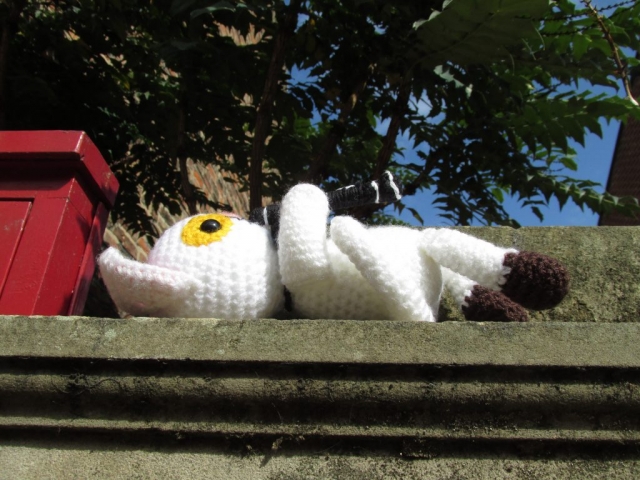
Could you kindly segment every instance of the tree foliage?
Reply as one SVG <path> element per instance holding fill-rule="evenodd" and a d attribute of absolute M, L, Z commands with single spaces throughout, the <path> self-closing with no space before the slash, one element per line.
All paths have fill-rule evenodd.
<path fill-rule="evenodd" d="M 163 204 L 178 212 L 183 202 L 194 212 L 203 203 L 217 205 L 188 183 L 186 160 L 217 163 L 224 171 L 237 174 L 242 189 L 251 190 L 253 206 L 260 204 L 263 195 L 278 199 L 294 182 L 311 181 L 330 188 L 372 178 L 389 168 L 405 183 L 407 195 L 430 190 L 443 217 L 461 225 L 476 220 L 489 224 L 513 224 L 501 205 L 506 195 L 514 195 L 542 219 L 541 207 L 553 197 L 601 212 L 615 208 L 629 212 L 638 210 L 633 199 L 621 199 L 597 192 L 597 185 L 565 174 L 577 169 L 572 142 L 583 144 L 587 131 L 601 135 L 600 120 L 640 118 L 638 107 L 617 92 L 638 63 L 633 52 L 639 51 L 640 3 L 625 0 L 613 8 L 597 10 L 590 2 L 534 0 L 430 0 L 424 1 L 340 0 L 5 0 L 0 7 L 0 129 L 77 129 L 89 131 L 122 183 L 116 214 L 136 230 L 153 235 L 153 225 L 137 199 L 141 191 L 148 206 Z M 401 133 L 414 143 L 415 161 L 406 159 L 396 145 Z M 612 87 L 607 95 L 590 93 L 593 86 Z M 372 216 L 372 210 L 358 210 L 355 215 Z"/>

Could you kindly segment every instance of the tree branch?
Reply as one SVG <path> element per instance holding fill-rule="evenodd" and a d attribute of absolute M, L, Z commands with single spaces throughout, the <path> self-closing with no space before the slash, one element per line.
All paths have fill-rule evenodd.
<path fill-rule="evenodd" d="M 436 165 L 436 156 L 435 151 L 431 151 L 427 157 L 424 168 L 422 170 L 414 180 L 403 187 L 403 196 L 410 196 L 415 194 L 420 187 L 422 183 L 432 172 Z"/>
<path fill-rule="evenodd" d="M 398 93 L 393 108 L 389 126 L 381 148 L 378 153 L 373 178 L 375 180 L 379 179 L 389 165 L 391 158 L 396 147 L 397 139 L 401 123 L 407 112 L 411 91 L 412 72 L 406 72 L 398 89 Z M 357 218 L 368 218 L 374 213 L 386 205 L 375 204 L 363 206 L 355 209 L 350 213 Z"/>
<path fill-rule="evenodd" d="M 182 195 L 188 209 L 189 215 L 194 215 L 198 213 L 194 190 L 194 188 L 189 179 L 189 173 L 187 165 L 187 157 L 184 144 L 185 142 L 186 122 L 185 105 L 186 101 L 183 99 L 179 108 L 178 115 L 178 126 L 176 134 L 176 154 L 180 176 Z"/>
<path fill-rule="evenodd" d="M 619 50 L 610 32 L 598 10 L 592 5 L 591 0 L 582 0 L 586 7 L 589 9 L 590 13 L 595 19 L 599 27 L 610 46 L 613 59 L 617 67 L 618 73 L 621 78 L 628 97 L 633 104 L 637 106 L 639 105 L 638 101 L 634 98 L 627 73 L 627 66 L 621 61 Z"/>
<path fill-rule="evenodd" d="M 190 215 L 195 215 L 198 213 L 197 208 L 197 204 L 195 198 L 194 188 L 189 179 L 189 173 L 187 165 L 187 157 L 181 154 L 178 158 L 178 163 L 180 172 L 182 193 Z"/>
<path fill-rule="evenodd" d="M 0 26 L 1 31 L 0 34 L 0 130 L 4 129 L 6 125 L 6 80 L 8 65 L 8 60 L 10 53 L 10 46 L 11 40 L 16 32 L 20 16 L 27 4 L 27 0 L 15 0 L 9 3 L 9 11 L 7 16 Z"/>
<path fill-rule="evenodd" d="M 296 28 L 299 11 L 301 4 L 301 0 L 292 0 L 284 20 L 276 35 L 274 47 L 266 77 L 263 93 L 256 111 L 256 117 L 250 162 L 249 182 L 250 188 L 250 210 L 262 207 L 262 164 L 267 136 L 271 121 L 271 112 L 279 83 L 278 79 L 283 69 L 287 45 Z"/>
<path fill-rule="evenodd" d="M 411 85 L 412 75 L 410 71 L 403 78 L 398 90 L 398 94 L 392 111 L 392 115 L 388 129 L 382 147 L 378 153 L 376 164 L 376 168 L 374 172 L 374 179 L 378 179 L 388 167 L 393 153 L 396 147 L 397 140 L 397 136 L 399 132 L 401 123 L 407 112 L 409 100 L 411 92 Z"/>
<path fill-rule="evenodd" d="M 310 163 L 310 167 L 305 177 L 305 181 L 312 183 L 320 183 L 326 175 L 326 170 L 331 156 L 335 151 L 340 141 L 344 138 L 345 132 L 346 124 L 350 116 L 358 102 L 375 68 L 375 65 L 370 65 L 366 73 L 360 81 L 356 85 L 353 92 L 348 96 L 348 101 L 343 104 L 341 108 L 339 117 L 332 127 L 322 147 L 317 155 L 313 156 Z"/>

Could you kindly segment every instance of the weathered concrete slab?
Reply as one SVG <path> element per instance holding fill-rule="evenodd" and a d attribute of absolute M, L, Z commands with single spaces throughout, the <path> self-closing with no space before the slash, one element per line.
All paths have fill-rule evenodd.
<path fill-rule="evenodd" d="M 196 478 L 549 478 L 631 478 L 640 472 L 640 324 L 557 323 L 491 324 L 265 320 L 242 322 L 208 320 L 0 317 L 0 464 L 11 478 L 47 477 L 76 478 L 80 476 Z"/>
<path fill-rule="evenodd" d="M 366 451 L 359 454 L 347 454 L 339 452 L 337 447 L 316 451 L 309 455 L 278 454 L 266 455 L 260 452 L 239 452 L 231 454 L 201 448 L 194 451 L 176 449 L 173 453 L 147 445 L 130 448 L 105 449 L 98 445 L 70 448 L 59 448 L 60 444 L 53 442 L 37 448 L 20 445 L 0 447 L 0 463 L 3 467 L 3 474 L 12 479 L 93 478 L 191 480 L 204 479 L 237 480 L 305 480 L 330 479 L 365 480 L 378 479 L 392 480 L 423 479 L 487 480 L 502 479 L 592 479 L 625 480 L 637 478 L 640 467 L 637 460 L 624 458 L 604 459 L 571 458 L 555 459 L 546 454 L 535 456 L 504 456 L 500 458 L 475 457 L 471 455 L 463 458 L 438 456 L 418 458 L 374 455 Z"/>
<path fill-rule="evenodd" d="M 531 227 L 516 229 L 504 227 L 487 228 L 479 227 L 466 227 L 459 230 L 503 246 L 535 251 L 551 255 L 563 261 L 569 270 L 572 278 L 571 290 L 566 299 L 555 309 L 542 312 L 530 312 L 532 321 L 608 322 L 640 322 L 640 227 Z M 458 312 L 445 302 L 440 319 L 463 320 Z"/>
<path fill-rule="evenodd" d="M 213 319 L 114 319 L 75 317 L 0 317 L 0 478 L 194 478 L 255 479 L 342 478 L 354 479 L 399 478 L 640 478 L 640 227 L 593 228 L 463 229 L 499 244 L 548 253 L 563 260 L 573 276 L 572 292 L 556 310 L 533 314 L 528 324 L 475 323 L 450 321 L 434 324 L 408 322 L 297 320 L 220 321 Z M 445 302 L 440 320 L 461 319 Z"/>
<path fill-rule="evenodd" d="M 640 324 L 630 322 L 613 324 L 532 322 L 515 324 L 458 322 L 429 323 L 411 322 L 313 320 L 270 320 L 236 321 L 209 319 L 132 318 L 126 320 L 83 317 L 36 317 L 0 316 L 0 358 L 28 357 L 34 359 L 184 360 L 224 362 L 252 362 L 353 364 L 474 365 L 569 367 L 640 367 Z"/>

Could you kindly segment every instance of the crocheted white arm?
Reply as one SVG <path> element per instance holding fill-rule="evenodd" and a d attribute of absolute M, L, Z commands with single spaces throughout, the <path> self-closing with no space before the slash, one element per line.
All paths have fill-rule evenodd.
<path fill-rule="evenodd" d="M 152 265 L 142 263 L 125 258 L 117 249 L 111 247 L 100 255 L 98 260 L 102 277 L 107 288 L 113 300 L 120 309 L 130 314 L 140 316 L 180 316 L 180 310 L 186 298 L 203 288 L 200 282 L 183 273 Z"/>
<path fill-rule="evenodd" d="M 412 276 L 413 272 L 406 270 L 407 266 L 395 262 L 389 251 L 389 245 L 381 242 L 374 229 L 370 230 L 351 217 L 341 216 L 333 219 L 331 225 L 331 238 L 342 252 L 349 257 L 358 270 L 385 302 L 391 319 L 400 320 L 436 321 L 435 315 L 427 301 L 427 292 L 420 288 L 431 289 L 438 297 L 441 286 L 441 278 L 439 274 L 439 268 L 433 264 L 429 270 L 434 274 L 424 282 Z M 433 262 L 428 258 L 423 258 L 427 262 Z"/>
<path fill-rule="evenodd" d="M 328 200 L 324 192 L 317 187 L 307 184 L 301 184 L 292 188 L 285 196 L 282 202 L 278 240 L 278 250 L 280 269 L 283 284 L 289 288 L 327 279 L 331 277 L 331 270 L 330 263 L 327 253 L 327 219 L 329 212 Z"/>
<path fill-rule="evenodd" d="M 505 282 L 505 276 L 510 270 L 502 265 L 506 254 L 511 252 L 518 253 L 514 248 L 502 248 L 485 241 L 452 229 L 435 229 L 429 228 L 422 231 L 421 247 L 426 254 L 434 258 L 439 264 L 456 272 L 486 287 L 496 290 Z"/>

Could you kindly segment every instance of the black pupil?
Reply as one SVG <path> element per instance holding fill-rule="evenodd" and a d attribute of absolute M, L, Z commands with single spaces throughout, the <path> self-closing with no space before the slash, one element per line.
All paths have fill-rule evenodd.
<path fill-rule="evenodd" d="M 201 223 L 200 228 L 200 230 L 206 233 L 212 233 L 216 232 L 221 229 L 221 224 L 216 220 L 212 219 L 208 219 Z"/>

